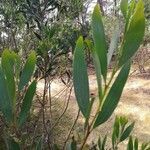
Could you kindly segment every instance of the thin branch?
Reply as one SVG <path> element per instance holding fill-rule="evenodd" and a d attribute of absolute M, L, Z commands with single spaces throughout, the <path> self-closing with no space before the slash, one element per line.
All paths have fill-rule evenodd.
<path fill-rule="evenodd" d="M 68 109 L 70 99 L 73 86 L 71 86 L 68 97 L 66 106 L 64 110 L 61 115 L 60 115 L 55 123 L 51 128 L 50 131 L 54 129 L 54 127 L 58 124 L 60 120 L 63 116 L 67 110 L 67 107 Z"/>
<path fill-rule="evenodd" d="M 67 142 L 68 141 L 73 130 L 76 124 L 80 114 L 80 110 L 78 110 L 78 112 L 73 124 L 69 132 L 68 133 L 67 137 L 64 143 L 64 145 L 62 149 L 65 150 Z"/>

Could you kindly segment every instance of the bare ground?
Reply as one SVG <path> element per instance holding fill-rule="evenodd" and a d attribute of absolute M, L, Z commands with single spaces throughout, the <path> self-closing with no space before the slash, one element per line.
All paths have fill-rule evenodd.
<path fill-rule="evenodd" d="M 140 75 L 136 74 L 132 74 L 129 78 L 127 83 L 124 89 L 121 99 L 115 112 L 110 119 L 99 128 L 94 131 L 91 135 L 89 139 L 90 139 L 90 141 L 95 139 L 96 138 L 100 135 L 104 135 L 108 133 L 111 133 L 112 127 L 113 122 L 116 115 L 123 115 L 128 117 L 131 121 L 135 121 L 135 127 L 132 135 L 138 137 L 140 141 L 141 141 L 149 142 L 150 140 L 150 74 L 144 74 Z M 66 92 L 62 92 L 65 88 L 64 84 L 59 80 L 55 79 L 51 86 L 52 96 L 55 96 L 55 99 L 58 99 L 61 104 L 62 108 L 61 112 L 62 111 L 65 104 L 65 101 L 67 93 Z M 74 93 L 72 93 L 70 102 L 69 103 L 69 107 L 67 113 L 68 118 L 71 125 L 77 113 L 78 108 L 76 103 Z M 90 89 L 91 93 L 96 94 L 97 89 L 96 84 L 96 79 L 95 75 L 93 71 L 90 71 L 89 75 L 89 79 Z M 68 131 L 69 129 L 67 126 L 67 122 L 64 123 L 66 123 L 63 128 L 60 132 L 64 132 L 64 136 Z M 38 83 L 38 91 L 42 93 L 43 86 L 43 82 Z M 78 122 L 80 125 L 84 122 L 83 121 L 82 117 L 80 117 Z M 59 94 L 57 93 L 61 92 L 64 94 Z M 58 132 L 58 136 L 60 137 L 60 135 Z M 79 129 L 77 129 L 77 133 Z M 64 119 L 61 120 L 64 121 Z"/>

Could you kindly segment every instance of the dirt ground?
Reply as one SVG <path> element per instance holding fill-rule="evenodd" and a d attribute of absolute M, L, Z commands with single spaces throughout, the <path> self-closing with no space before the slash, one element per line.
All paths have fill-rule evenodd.
<path fill-rule="evenodd" d="M 93 140 L 99 136 L 100 134 L 103 135 L 111 133 L 112 127 L 113 122 L 116 115 L 123 115 L 128 117 L 131 121 L 135 121 L 135 127 L 132 135 L 136 137 L 141 141 L 149 142 L 150 140 L 150 73 L 141 74 L 137 73 L 133 73 L 129 78 L 127 83 L 125 87 L 120 101 L 117 108 L 111 118 L 99 128 L 94 131 L 89 138 L 91 142 L 91 140 Z M 65 106 L 65 101 L 64 101 L 66 98 L 67 92 L 62 92 L 65 89 L 64 85 L 61 81 L 56 79 L 54 81 L 51 86 L 52 96 L 56 95 L 55 96 L 55 98 L 61 99 L 61 101 Z M 68 111 L 67 112 L 71 118 L 71 120 L 70 121 L 74 119 L 77 113 L 77 105 L 75 99 L 74 93 L 72 91 L 71 99 L 69 105 Z M 96 93 L 97 89 L 95 73 L 91 70 L 89 73 L 89 79 L 90 89 L 91 93 L 97 94 Z M 40 93 L 43 87 L 43 83 L 41 81 L 38 85 L 38 89 Z M 78 122 L 82 124 L 83 122 L 82 118 L 80 118 Z M 57 94 L 60 92 L 63 94 Z M 68 127 L 67 130 L 65 131 L 68 131 Z"/>

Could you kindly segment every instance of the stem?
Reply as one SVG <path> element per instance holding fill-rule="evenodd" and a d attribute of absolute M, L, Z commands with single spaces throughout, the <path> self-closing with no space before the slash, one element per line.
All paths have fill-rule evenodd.
<path fill-rule="evenodd" d="M 58 124 L 60 120 L 63 116 L 67 110 L 69 103 L 70 99 L 73 86 L 71 86 L 68 97 L 66 106 L 65 107 L 62 113 L 58 118 L 55 123 L 51 128 L 50 131 L 52 131 L 57 124 Z"/>
<path fill-rule="evenodd" d="M 86 135 L 80 148 L 80 150 L 82 150 L 84 148 L 84 144 L 85 145 L 87 140 L 89 136 L 92 131 L 91 129 L 90 131 L 91 126 L 88 126 Z"/>
<path fill-rule="evenodd" d="M 78 119 L 80 114 L 80 110 L 79 109 L 75 120 L 74 121 L 74 122 L 69 132 L 68 133 L 67 137 L 64 143 L 63 150 L 65 150 L 67 142 L 68 141 L 72 131 Z"/>
<path fill-rule="evenodd" d="M 45 104 L 47 89 L 47 80 L 45 76 L 44 81 L 44 90 L 43 94 L 42 107 L 42 111 L 43 125 L 43 134 L 45 129 L 45 131 L 48 137 L 48 148 L 51 149 L 52 149 L 52 147 L 50 143 L 50 139 L 49 134 L 47 128 L 47 126 L 45 120 Z M 46 64 L 45 66 L 45 71 L 46 69 Z"/>
<path fill-rule="evenodd" d="M 107 92 L 109 88 L 109 86 L 111 83 L 115 74 L 117 69 L 116 70 L 117 64 L 117 62 L 114 68 L 109 81 L 108 84 L 105 84 L 104 92 L 102 96 L 101 101 L 99 101 L 99 106 L 98 104 L 97 110 L 94 117 L 91 122 L 87 129 L 87 131 L 84 139 L 80 149 L 81 150 L 83 149 L 86 142 L 90 134 L 93 130 L 92 126 L 93 126 L 95 119 L 96 121 L 97 116 L 99 113 L 101 109 L 101 107 L 103 103 L 103 101 Z"/>

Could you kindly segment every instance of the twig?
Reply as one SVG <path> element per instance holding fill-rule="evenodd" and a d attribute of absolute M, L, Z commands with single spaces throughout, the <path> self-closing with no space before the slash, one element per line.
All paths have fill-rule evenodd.
<path fill-rule="evenodd" d="M 73 124 L 69 132 L 68 133 L 67 137 L 64 143 L 64 145 L 62 149 L 65 150 L 67 142 L 68 141 L 72 131 L 73 131 L 74 127 L 75 126 L 80 114 L 80 110 L 78 110 L 78 112 Z"/>
<path fill-rule="evenodd" d="M 50 131 L 54 129 L 54 127 L 58 124 L 60 120 L 63 116 L 67 110 L 69 103 L 70 99 L 73 86 L 71 86 L 68 97 L 66 106 L 64 110 L 61 115 L 60 115 L 55 123 L 51 128 Z"/>

